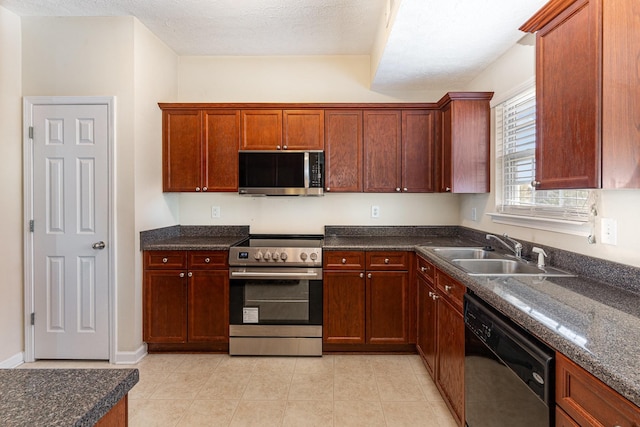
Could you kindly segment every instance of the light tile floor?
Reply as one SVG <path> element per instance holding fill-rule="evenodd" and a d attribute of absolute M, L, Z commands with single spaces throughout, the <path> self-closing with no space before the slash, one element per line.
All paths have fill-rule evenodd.
<path fill-rule="evenodd" d="M 137 365 L 112 365 L 102 362 L 41 361 L 22 365 L 21 368 L 66 368 L 137 367 L 140 372 L 140 382 L 129 392 L 129 427 L 164 426 L 337 426 L 415 426 L 452 427 L 456 424 L 418 355 L 325 355 L 321 357 L 243 357 L 214 354 L 153 354 L 147 356 Z"/>

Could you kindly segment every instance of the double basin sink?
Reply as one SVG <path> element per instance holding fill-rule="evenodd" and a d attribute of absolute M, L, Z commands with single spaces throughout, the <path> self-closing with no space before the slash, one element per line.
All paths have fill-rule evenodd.
<path fill-rule="evenodd" d="M 533 263 L 507 255 L 498 253 L 478 247 L 436 247 L 430 249 L 437 255 L 446 259 L 472 276 L 532 276 L 555 277 L 570 277 L 575 275 L 549 266 L 539 267 Z"/>

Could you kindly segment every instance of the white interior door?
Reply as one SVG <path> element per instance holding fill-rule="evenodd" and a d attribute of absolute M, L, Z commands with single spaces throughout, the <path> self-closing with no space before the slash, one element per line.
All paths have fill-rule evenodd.
<path fill-rule="evenodd" d="M 109 252 L 109 200 L 108 105 L 34 105 L 32 109 L 33 168 L 32 173 L 33 257 L 34 359 L 109 359 L 110 340 L 109 329 Z"/>

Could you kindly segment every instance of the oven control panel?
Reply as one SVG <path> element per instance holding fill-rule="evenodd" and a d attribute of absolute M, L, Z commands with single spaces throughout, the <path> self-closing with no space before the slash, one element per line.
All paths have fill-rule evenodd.
<path fill-rule="evenodd" d="M 317 267 L 322 265 L 322 248 L 276 248 L 258 247 L 254 248 L 248 247 L 231 247 L 229 254 L 229 264 L 237 266 L 273 264 L 286 264 L 292 266 L 313 266 Z"/>

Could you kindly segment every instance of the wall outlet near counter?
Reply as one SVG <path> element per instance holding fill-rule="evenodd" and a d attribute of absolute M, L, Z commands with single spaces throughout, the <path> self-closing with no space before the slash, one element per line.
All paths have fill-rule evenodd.
<path fill-rule="evenodd" d="M 221 210 L 219 206 L 212 206 L 211 209 L 211 217 L 214 218 L 220 218 L 221 216 Z"/>
<path fill-rule="evenodd" d="M 379 218 L 380 214 L 380 207 L 376 205 L 372 205 L 371 208 L 371 218 Z"/>
<path fill-rule="evenodd" d="M 471 207 L 471 220 L 473 221 L 477 221 L 477 210 L 474 206 L 472 209 Z"/>
<path fill-rule="evenodd" d="M 601 218 L 601 243 L 606 244 L 613 245 L 617 245 L 617 222 L 615 219 L 607 218 Z"/>

